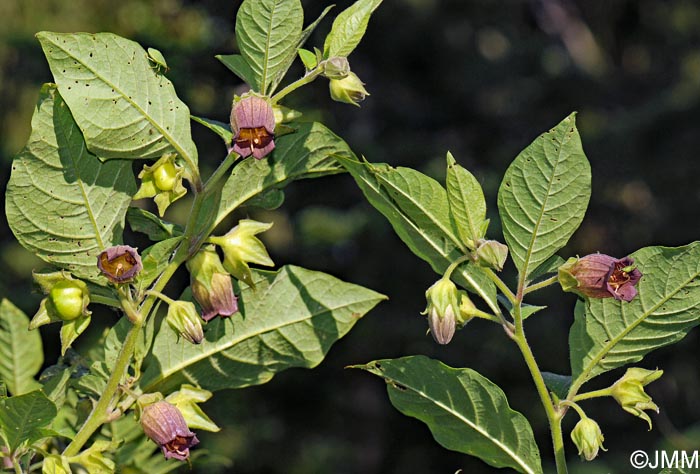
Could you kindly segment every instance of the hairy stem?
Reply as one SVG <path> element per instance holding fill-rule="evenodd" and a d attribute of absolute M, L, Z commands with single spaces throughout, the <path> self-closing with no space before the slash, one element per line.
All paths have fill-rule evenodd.
<path fill-rule="evenodd" d="M 523 294 L 525 295 L 529 293 L 533 292 L 551 285 L 558 281 L 558 276 L 556 275 L 551 277 L 529 286 L 524 289 Z"/>
<path fill-rule="evenodd" d="M 568 472 L 566 462 L 561 424 L 562 415 L 558 409 L 556 408 L 547 388 L 543 376 L 525 336 L 521 311 L 522 297 L 521 295 L 517 301 L 514 308 L 515 330 L 514 339 L 525 361 L 535 385 L 542 404 L 544 408 L 548 421 L 552 438 L 555 460 L 558 474 L 565 474 Z"/>
<path fill-rule="evenodd" d="M 609 386 L 608 388 L 587 392 L 580 394 L 576 395 L 573 399 L 573 401 L 579 401 L 584 400 L 601 397 L 611 396 L 611 389 Z"/>
<path fill-rule="evenodd" d="M 497 274 L 493 270 L 489 268 L 484 268 L 486 275 L 494 282 L 497 287 L 501 292 L 511 303 L 515 305 L 517 299 L 516 296 Z"/>
<path fill-rule="evenodd" d="M 277 104 L 281 99 L 298 88 L 309 83 L 313 82 L 317 77 L 321 75 L 322 71 L 320 67 L 316 67 L 314 70 L 310 71 L 301 78 L 287 86 L 272 97 L 271 101 L 273 105 Z"/>

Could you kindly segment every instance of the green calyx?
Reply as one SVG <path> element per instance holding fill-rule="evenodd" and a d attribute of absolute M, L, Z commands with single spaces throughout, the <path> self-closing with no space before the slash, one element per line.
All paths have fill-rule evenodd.
<path fill-rule="evenodd" d="M 644 390 L 644 386 L 660 378 L 663 374 L 663 370 L 649 370 L 641 368 L 629 368 L 622 377 L 613 384 L 610 388 L 611 395 L 620 405 L 625 411 L 645 420 L 648 424 L 650 431 L 652 428 L 652 422 L 645 410 L 651 410 L 658 413 L 660 408 L 653 402 L 651 397 Z"/>
<path fill-rule="evenodd" d="M 364 84 L 357 75 L 350 71 L 347 76 L 342 79 L 331 79 L 329 82 L 329 86 L 331 98 L 335 101 L 354 105 L 359 107 L 359 102 L 363 101 L 366 97 L 370 95 L 364 87 Z"/>
<path fill-rule="evenodd" d="M 169 205 L 182 197 L 186 194 L 186 189 L 182 182 L 185 170 L 183 166 L 179 165 L 176 160 L 177 155 L 173 153 L 164 154 L 164 155 L 152 165 L 144 165 L 143 169 L 138 176 L 141 180 L 141 186 L 133 198 L 135 200 L 147 198 L 153 198 L 158 208 L 159 214 L 162 218 Z"/>
<path fill-rule="evenodd" d="M 578 450 L 578 454 L 587 461 L 590 461 L 597 457 L 599 450 L 607 451 L 603 446 L 604 437 L 598 423 L 584 415 L 575 426 L 571 433 L 571 438 Z"/>

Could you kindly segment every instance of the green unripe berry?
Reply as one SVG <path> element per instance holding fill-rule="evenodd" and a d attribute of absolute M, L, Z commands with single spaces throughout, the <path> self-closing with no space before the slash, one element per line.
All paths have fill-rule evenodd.
<path fill-rule="evenodd" d="M 177 178 L 177 171 L 172 162 L 166 162 L 153 170 L 153 179 L 156 186 L 160 191 L 171 191 L 175 186 Z"/>
<path fill-rule="evenodd" d="M 66 280 L 56 283 L 50 291 L 50 299 L 59 317 L 65 321 L 70 321 L 75 319 L 83 314 L 83 291 L 77 284 Z"/>

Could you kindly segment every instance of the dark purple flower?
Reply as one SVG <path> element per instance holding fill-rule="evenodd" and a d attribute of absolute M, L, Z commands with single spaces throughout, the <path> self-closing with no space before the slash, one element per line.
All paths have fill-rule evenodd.
<path fill-rule="evenodd" d="M 184 461 L 189 457 L 189 449 L 199 443 L 195 434 L 189 430 L 182 414 L 175 406 L 165 401 L 159 401 L 145 407 L 141 416 L 141 424 L 145 434 L 153 441 L 160 446 L 166 459 L 172 458 Z"/>
<path fill-rule="evenodd" d="M 101 272 L 113 283 L 123 283 L 131 281 L 142 270 L 143 266 L 139 255 L 136 248 L 125 245 L 120 245 L 109 248 L 98 255 L 97 261 L 97 265 Z"/>
<path fill-rule="evenodd" d="M 643 275 L 634 265 L 634 260 L 629 257 L 619 259 L 603 254 L 592 254 L 579 258 L 572 258 L 559 268 L 559 281 L 565 291 L 571 291 L 587 297 L 596 298 L 605 298 L 612 297 L 618 300 L 631 301 L 637 294 L 636 285 Z"/>
<path fill-rule="evenodd" d="M 275 120 L 273 108 L 266 98 L 251 94 L 235 100 L 232 109 L 230 119 L 231 129 L 233 133 L 233 145 L 232 150 L 244 158 L 252 154 L 257 159 L 261 159 L 275 149 L 274 136 Z"/>

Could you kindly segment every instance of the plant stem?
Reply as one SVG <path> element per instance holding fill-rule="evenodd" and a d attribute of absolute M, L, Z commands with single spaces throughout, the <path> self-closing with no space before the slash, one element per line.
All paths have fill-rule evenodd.
<path fill-rule="evenodd" d="M 96 430 L 108 419 L 108 411 L 109 407 L 132 357 L 137 340 L 143 324 L 143 317 L 138 324 L 134 324 L 129 331 L 116 361 L 114 368 L 105 388 L 100 398 L 85 422 L 69 445 L 64 450 L 63 455 L 68 457 L 77 455 L 85 444 Z"/>
<path fill-rule="evenodd" d="M 541 372 L 525 336 L 521 311 L 522 296 L 519 297 L 514 307 L 515 333 L 513 338 L 521 352 L 535 385 L 549 423 L 552 439 L 556 465 L 558 474 L 568 474 L 561 427 L 562 414 L 554 405 Z"/>
<path fill-rule="evenodd" d="M 556 275 L 551 277 L 529 286 L 524 289 L 523 293 L 524 295 L 533 292 L 551 285 L 558 281 L 558 276 Z"/>
<path fill-rule="evenodd" d="M 471 259 L 471 255 L 463 255 L 456 260 L 450 264 L 444 273 L 443 278 L 451 279 L 451 275 L 458 266 L 467 261 Z"/>
<path fill-rule="evenodd" d="M 298 88 L 309 83 L 313 82 L 322 72 L 320 67 L 316 67 L 315 69 L 306 73 L 303 77 L 292 83 L 287 86 L 272 97 L 271 101 L 273 105 L 277 104 L 281 99 Z"/>
<path fill-rule="evenodd" d="M 502 319 L 495 315 L 473 308 L 475 309 L 469 310 L 468 315 L 476 318 L 485 319 L 499 324 L 503 323 Z"/>
<path fill-rule="evenodd" d="M 15 473 L 16 474 L 23 474 L 23 472 L 18 460 L 13 456 L 12 459 L 13 466 Z"/>
<path fill-rule="evenodd" d="M 611 396 L 611 390 L 609 386 L 608 388 L 587 392 L 580 394 L 576 395 L 573 399 L 573 401 L 578 401 L 601 397 Z"/>
<path fill-rule="evenodd" d="M 517 299 L 516 296 L 497 274 L 493 270 L 489 268 L 483 268 L 486 274 L 496 285 L 501 292 L 511 303 L 511 304 L 515 305 Z"/>

